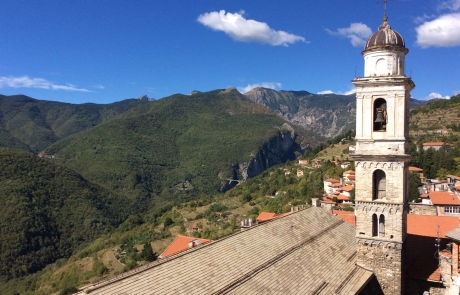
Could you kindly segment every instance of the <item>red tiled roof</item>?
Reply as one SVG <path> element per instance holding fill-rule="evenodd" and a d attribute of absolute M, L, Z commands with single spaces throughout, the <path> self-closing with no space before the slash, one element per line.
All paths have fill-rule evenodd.
<path fill-rule="evenodd" d="M 440 226 L 439 232 L 441 238 L 446 238 L 445 234 L 454 229 L 460 225 L 460 221 L 458 217 L 450 216 L 433 216 L 423 215 L 407 214 L 407 222 L 408 226 L 407 230 L 408 234 L 431 237 L 436 238 L 438 230 L 437 226 Z"/>
<path fill-rule="evenodd" d="M 322 203 L 329 204 L 336 204 L 336 202 L 326 199 L 324 199 L 320 202 Z"/>
<path fill-rule="evenodd" d="M 260 213 L 256 219 L 258 221 L 266 221 L 272 219 L 276 217 L 276 213 L 266 212 L 260 212 Z"/>
<path fill-rule="evenodd" d="M 165 250 L 161 255 L 161 257 L 164 257 L 172 255 L 188 249 L 189 249 L 189 247 L 188 243 L 196 240 L 202 243 L 203 244 L 208 243 L 213 241 L 211 240 L 203 239 L 192 237 L 178 235 L 173 241 Z"/>
<path fill-rule="evenodd" d="M 355 171 L 351 170 L 348 170 L 343 173 L 344 174 L 355 174 Z"/>
<path fill-rule="evenodd" d="M 333 210 L 332 213 L 346 222 L 354 226 L 356 226 L 356 220 L 354 212 L 346 211 Z"/>
<path fill-rule="evenodd" d="M 429 192 L 428 194 L 430 199 L 434 206 L 435 205 L 460 205 L 460 201 L 458 197 L 453 193 L 449 192 L 441 192 L 435 191 L 437 192 Z"/>
<path fill-rule="evenodd" d="M 354 189 L 354 186 L 350 185 L 346 185 L 348 186 L 345 186 L 341 188 L 340 189 L 340 190 L 349 192 L 350 191 Z"/>
<path fill-rule="evenodd" d="M 420 198 L 429 198 L 429 195 L 426 193 L 422 194 L 421 193 Z"/>
<path fill-rule="evenodd" d="M 417 172 L 421 172 L 424 170 L 422 169 L 417 167 L 411 166 L 409 166 L 409 171 Z"/>
<path fill-rule="evenodd" d="M 454 186 L 453 188 L 457 190 L 460 190 L 460 186 Z"/>
<path fill-rule="evenodd" d="M 434 281 L 441 281 L 441 275 L 437 260 L 433 254 L 438 250 L 434 245 L 436 243 L 437 233 L 439 230 L 441 241 L 441 249 L 445 248 L 448 241 L 445 234 L 459 226 L 460 222 L 457 217 L 445 216 L 432 216 L 408 214 L 407 219 L 408 229 L 407 227 L 408 236 L 406 240 L 406 246 L 409 251 L 406 251 L 407 255 L 407 269 L 409 277 L 425 280 Z M 441 226 L 438 230 L 438 225 Z"/>
<path fill-rule="evenodd" d="M 351 197 L 347 196 L 341 194 L 337 196 L 337 199 L 341 201 L 348 201 L 351 199 L 349 198 Z"/>
<path fill-rule="evenodd" d="M 329 178 L 324 180 L 326 182 L 336 183 L 340 183 L 340 181 L 336 179 L 332 178 Z"/>
<path fill-rule="evenodd" d="M 339 187 L 342 185 L 339 183 L 332 183 L 328 186 L 331 187 Z"/>
<path fill-rule="evenodd" d="M 348 179 L 353 180 L 355 180 L 355 176 L 351 175 L 352 176 L 348 176 Z"/>
<path fill-rule="evenodd" d="M 424 145 L 422 146 L 442 146 L 444 145 L 449 146 L 453 146 L 453 144 L 451 144 L 443 142 L 427 142 L 422 144 Z"/>

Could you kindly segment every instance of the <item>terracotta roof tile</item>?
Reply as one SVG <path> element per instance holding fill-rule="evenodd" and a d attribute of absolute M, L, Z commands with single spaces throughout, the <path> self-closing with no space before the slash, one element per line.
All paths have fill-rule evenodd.
<path fill-rule="evenodd" d="M 347 196 L 341 194 L 337 196 L 337 199 L 341 201 L 348 201 L 351 199 L 349 198 L 351 197 Z"/>
<path fill-rule="evenodd" d="M 339 189 L 342 191 L 344 191 L 348 192 L 354 189 L 354 186 L 350 185 L 346 185 L 348 186 L 345 186 Z"/>
<path fill-rule="evenodd" d="M 355 174 L 355 171 L 351 170 L 348 170 L 343 173 L 344 174 Z"/>
<path fill-rule="evenodd" d="M 430 216 L 409 214 L 407 215 L 408 231 L 408 236 L 406 240 L 407 258 L 407 265 L 408 277 L 432 281 L 441 281 L 441 274 L 438 265 L 438 260 L 434 257 L 437 249 L 434 245 L 436 244 L 435 240 L 437 237 L 438 225 L 440 226 L 439 230 L 441 239 L 441 249 L 445 249 L 448 240 L 445 235 L 448 232 L 458 227 L 460 222 L 457 217 L 445 216 Z"/>
<path fill-rule="evenodd" d="M 435 205 L 460 205 L 460 201 L 458 197 L 453 193 L 449 192 L 442 192 L 437 191 L 433 192 L 429 192 L 428 194 L 430 199 L 434 206 Z"/>
<path fill-rule="evenodd" d="M 191 237 L 178 235 L 173 241 L 165 250 L 160 256 L 162 257 L 166 257 L 186 250 L 189 249 L 189 242 L 194 241 L 198 241 L 203 244 L 211 242 L 213 240 L 202 239 Z"/>
<path fill-rule="evenodd" d="M 348 176 L 348 179 L 353 180 L 355 180 L 355 176 L 351 175 L 352 176 Z"/>
<path fill-rule="evenodd" d="M 356 218 L 354 212 L 347 211 L 333 210 L 331 213 L 335 215 L 351 225 L 356 226 Z"/>
<path fill-rule="evenodd" d="M 342 185 L 339 183 L 332 183 L 328 186 L 331 187 L 339 187 Z"/>
<path fill-rule="evenodd" d="M 329 178 L 324 180 L 326 182 L 336 183 L 340 183 L 340 181 L 336 179 L 332 178 Z"/>
<path fill-rule="evenodd" d="M 256 220 L 260 222 L 270 220 L 276 217 L 276 213 L 266 212 L 260 212 L 260 213 L 256 219 Z"/>
<path fill-rule="evenodd" d="M 446 238 L 445 234 L 459 226 L 460 222 L 459 217 L 447 216 L 434 216 L 422 215 L 408 214 L 407 217 L 408 228 L 407 229 L 408 234 L 416 235 L 421 236 L 426 236 L 436 238 L 438 229 L 437 227 L 439 224 L 440 228 L 440 238 Z"/>
<path fill-rule="evenodd" d="M 422 169 L 417 167 L 411 166 L 409 166 L 409 171 L 417 172 L 421 172 L 424 170 Z"/>

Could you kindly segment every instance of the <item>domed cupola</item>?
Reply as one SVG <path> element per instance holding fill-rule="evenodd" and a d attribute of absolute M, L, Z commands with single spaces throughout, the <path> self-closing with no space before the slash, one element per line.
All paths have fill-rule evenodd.
<path fill-rule="evenodd" d="M 366 43 L 364 50 L 362 53 L 365 61 L 365 72 L 364 76 L 368 77 L 379 76 L 391 76 L 398 75 L 396 76 L 404 75 L 404 64 L 405 56 L 409 51 L 405 46 L 404 38 L 397 32 L 391 29 L 391 28 L 387 21 L 389 19 L 385 16 L 381 25 L 379 26 L 379 30 L 370 37 Z"/>
<path fill-rule="evenodd" d="M 366 43 L 364 50 L 381 49 L 379 48 L 385 47 L 397 49 L 401 49 L 407 53 L 409 51 L 405 47 L 405 43 L 403 37 L 397 32 L 391 29 L 391 28 L 387 21 L 387 17 L 385 15 L 383 23 L 379 26 L 379 30 L 370 37 Z"/>

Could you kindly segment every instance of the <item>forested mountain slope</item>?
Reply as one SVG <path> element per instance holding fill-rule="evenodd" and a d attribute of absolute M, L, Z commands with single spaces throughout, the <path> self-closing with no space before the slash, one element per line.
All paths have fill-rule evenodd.
<path fill-rule="evenodd" d="M 137 108 L 88 130 L 68 137 L 46 149 L 47 156 L 55 158 L 92 181 L 130 197 L 148 200 L 154 197 L 179 201 L 204 193 L 216 192 L 224 188 L 228 179 L 243 179 L 246 175 L 253 176 L 269 167 L 295 157 L 295 152 L 301 150 L 300 141 L 307 138 L 310 142 L 318 140 L 300 129 L 296 131 L 267 108 L 253 103 L 234 89 L 228 89 L 194 94 L 190 96 L 174 95 Z"/>
<path fill-rule="evenodd" d="M 0 95 L 0 147 L 9 147 L 22 149 L 37 153 L 53 143 L 72 134 L 85 130 L 141 104 L 148 104 L 148 101 L 131 99 L 104 105 L 100 104 L 87 103 L 83 104 L 73 104 L 57 102 L 38 100 L 22 95 L 6 96 Z"/>
<path fill-rule="evenodd" d="M 128 216 L 130 206 L 125 198 L 120 198 L 104 189 L 87 181 L 73 171 L 65 167 L 51 163 L 28 152 L 17 150 L 0 148 L 0 279 L 16 277 L 32 273 L 38 270 L 62 257 L 69 257 L 82 243 L 90 241 L 113 229 Z"/>

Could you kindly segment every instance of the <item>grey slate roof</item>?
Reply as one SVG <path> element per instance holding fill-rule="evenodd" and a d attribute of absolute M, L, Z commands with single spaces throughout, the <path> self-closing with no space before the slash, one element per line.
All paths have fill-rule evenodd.
<path fill-rule="evenodd" d="M 460 227 L 458 227 L 445 234 L 445 236 L 454 240 L 459 241 L 460 241 Z"/>
<path fill-rule="evenodd" d="M 160 260 L 123 274 L 83 288 L 78 294 L 104 294 L 108 295 L 141 294 L 310 294 L 355 294 L 371 279 L 372 273 L 356 266 L 355 228 L 337 217 L 320 208 L 314 207 L 277 219 L 217 241 Z"/>

